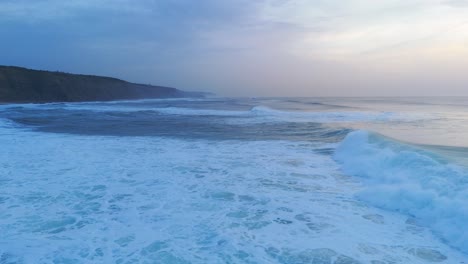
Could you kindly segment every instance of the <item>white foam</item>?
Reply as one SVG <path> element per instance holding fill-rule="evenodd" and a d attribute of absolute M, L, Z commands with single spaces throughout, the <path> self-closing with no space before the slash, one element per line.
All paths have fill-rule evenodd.
<path fill-rule="evenodd" d="M 165 108 L 157 108 L 151 109 L 160 113 L 161 113 L 169 115 L 179 115 L 200 116 L 244 116 L 248 113 L 245 111 L 220 110 L 204 109 L 193 109 L 189 108 L 173 107 L 169 107 Z"/>
<path fill-rule="evenodd" d="M 320 150 L 334 145 L 305 142 L 271 141 L 237 141 L 181 140 L 152 137 L 104 137 L 78 136 L 21 131 L 10 135 L 0 135 L 0 166 L 1 170 L 0 215 L 0 254 L 5 262 L 46 263 L 114 263 L 118 262 L 179 263 L 296 263 L 331 260 L 324 263 L 352 263 L 351 258 L 366 263 L 376 260 L 392 263 L 428 263 L 427 257 L 437 258 L 442 263 L 459 263 L 468 259 L 440 242 L 424 229 L 406 224 L 406 217 L 366 206 L 354 198 L 358 183 L 340 174 L 337 165 L 329 156 L 320 154 Z"/>
<path fill-rule="evenodd" d="M 373 205 L 383 208 L 397 211 L 416 217 L 418 221 L 429 227 L 439 236 L 451 245 L 468 253 L 468 206 L 466 202 L 468 198 L 468 173 L 462 168 L 448 163 L 430 152 L 393 141 L 384 137 L 364 131 L 358 131 L 349 134 L 337 149 L 335 159 L 341 163 L 344 171 L 349 174 L 364 177 L 367 187 L 358 195 L 361 199 Z"/>
<path fill-rule="evenodd" d="M 204 116 L 202 115 L 244 117 L 251 122 L 309 122 L 332 123 L 340 122 L 344 123 L 361 122 L 377 122 L 417 120 L 423 117 L 419 116 L 403 115 L 397 113 L 387 112 L 314 112 L 285 111 L 274 109 L 264 106 L 254 106 L 251 110 L 241 111 L 206 109 L 199 109 L 172 107 L 164 108 L 157 108 L 147 109 L 166 114 Z"/>

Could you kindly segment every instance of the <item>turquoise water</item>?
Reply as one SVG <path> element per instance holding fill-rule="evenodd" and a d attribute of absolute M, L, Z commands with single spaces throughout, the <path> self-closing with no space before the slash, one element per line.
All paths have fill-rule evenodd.
<path fill-rule="evenodd" d="M 64 103 L 37 105 L 2 105 L 0 116 L 0 263 L 346 263 L 466 263 L 468 250 L 468 209 L 466 205 L 468 176 L 464 162 L 466 141 L 464 132 L 466 106 L 462 99 L 446 98 L 439 99 L 423 98 L 401 99 L 283 98 L 241 99 L 237 98 L 207 98 L 84 103 Z"/>

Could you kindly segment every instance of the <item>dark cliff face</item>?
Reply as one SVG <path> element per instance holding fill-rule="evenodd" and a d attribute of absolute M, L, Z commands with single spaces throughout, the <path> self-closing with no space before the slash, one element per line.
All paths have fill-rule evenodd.
<path fill-rule="evenodd" d="M 34 103 L 53 102 L 105 101 L 112 100 L 179 97 L 201 97 L 202 93 L 193 93 L 185 92 L 172 88 L 131 83 L 121 80 L 113 78 L 85 75 L 80 75 L 57 72 L 41 71 L 15 67 L 0 66 L 0 102 L 30 102 Z"/>

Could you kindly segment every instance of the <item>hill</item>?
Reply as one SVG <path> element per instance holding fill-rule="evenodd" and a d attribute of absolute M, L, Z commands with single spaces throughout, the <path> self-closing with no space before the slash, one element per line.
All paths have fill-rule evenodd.
<path fill-rule="evenodd" d="M 115 78 L 87 75 L 72 74 L 60 72 L 56 72 L 33 70 L 19 67 L 5 66 L 0 66 L 0 102 L 5 103 L 20 103 L 70 102 L 91 101 L 126 100 L 137 99 L 163 98 L 182 97 L 202 97 L 204 93 L 192 92 L 186 92 L 173 88 L 132 83 Z"/>

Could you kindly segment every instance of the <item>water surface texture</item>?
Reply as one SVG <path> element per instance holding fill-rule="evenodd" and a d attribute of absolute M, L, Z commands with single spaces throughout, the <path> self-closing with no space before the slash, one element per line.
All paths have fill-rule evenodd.
<path fill-rule="evenodd" d="M 0 263 L 311 263 L 323 264 L 468 263 L 468 192 L 467 145 L 468 104 L 466 98 L 350 98 L 208 98 L 204 99 L 171 99 L 110 102 L 0 105 Z"/>

